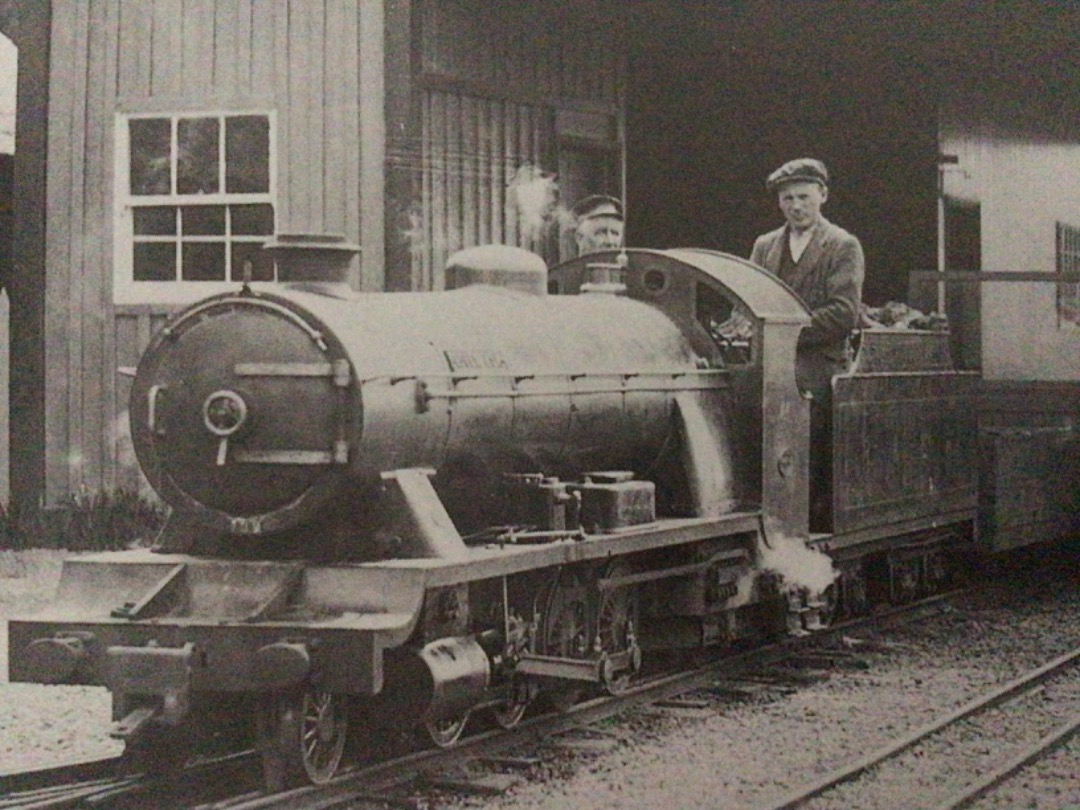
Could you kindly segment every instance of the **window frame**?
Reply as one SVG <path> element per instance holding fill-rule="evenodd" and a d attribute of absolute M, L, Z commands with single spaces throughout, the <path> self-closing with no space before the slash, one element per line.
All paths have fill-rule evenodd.
<path fill-rule="evenodd" d="M 1061 221 L 1056 221 L 1056 230 L 1055 259 L 1057 274 L 1071 276 L 1080 272 L 1080 227 Z M 1057 285 L 1056 308 L 1059 327 L 1067 323 L 1080 327 L 1080 283 L 1074 282 L 1059 281 Z"/>
<path fill-rule="evenodd" d="M 166 207 L 176 209 L 188 206 L 270 205 L 277 230 L 279 211 L 277 192 L 277 126 L 275 110 L 259 107 L 252 108 L 195 109 L 118 112 L 115 117 L 113 298 L 115 304 L 185 304 L 213 294 L 237 290 L 237 282 L 226 279 L 219 281 L 173 280 L 139 281 L 134 279 L 134 248 L 136 241 L 133 231 L 134 212 L 136 208 Z M 178 123 L 181 119 L 214 118 L 220 120 L 232 117 L 261 117 L 266 119 L 268 130 L 268 191 L 262 192 L 228 193 L 222 184 L 216 193 L 175 194 L 132 194 L 131 189 L 131 147 L 129 122 L 138 119 L 167 119 L 170 123 L 171 143 L 176 144 Z M 185 243 L 225 241 L 226 249 L 233 243 L 257 241 L 253 239 L 233 239 L 231 234 L 183 237 L 179 233 L 156 240 L 152 238 L 139 240 L 145 242 L 160 241 L 174 243 L 182 238 Z M 218 138 L 218 178 L 226 177 L 226 137 Z M 253 288 L 274 289 L 280 285 L 277 281 L 253 282 Z M 265 236 L 264 242 L 274 237 L 272 233 Z"/>

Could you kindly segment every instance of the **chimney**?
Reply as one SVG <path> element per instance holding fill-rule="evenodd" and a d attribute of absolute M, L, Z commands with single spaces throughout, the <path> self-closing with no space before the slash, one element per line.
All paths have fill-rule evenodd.
<path fill-rule="evenodd" d="M 298 234 L 278 234 L 262 246 L 277 263 L 278 281 L 321 291 L 347 284 L 349 269 L 352 259 L 362 251 L 359 245 L 346 242 L 344 236 L 337 234 Z"/>

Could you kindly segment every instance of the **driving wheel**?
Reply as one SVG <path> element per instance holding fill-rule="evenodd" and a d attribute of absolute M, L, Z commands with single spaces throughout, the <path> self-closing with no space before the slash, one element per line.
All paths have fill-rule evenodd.
<path fill-rule="evenodd" d="M 491 709 L 492 716 L 497 726 L 507 730 L 514 728 L 521 722 L 531 702 L 532 692 L 524 685 L 512 684 L 510 696 L 505 700 L 494 705 Z"/>
<path fill-rule="evenodd" d="M 441 748 L 448 748 L 454 745 L 461 737 L 468 720 L 468 713 L 458 716 L 437 721 L 431 720 L 425 721 L 425 730 L 434 744 Z"/>
<path fill-rule="evenodd" d="M 550 587 L 547 596 L 540 635 L 542 654 L 565 658 L 586 658 L 589 651 L 589 621 L 586 589 L 572 572 L 563 571 Z M 548 692 L 547 697 L 552 706 L 560 711 L 566 711 L 579 700 L 584 691 L 583 687 L 570 684 L 560 686 Z"/>
<path fill-rule="evenodd" d="M 638 602 L 636 589 L 631 586 L 606 588 L 598 592 L 597 600 L 596 623 L 597 645 L 601 653 L 608 656 L 629 651 L 637 657 L 632 667 L 604 673 L 604 685 L 609 694 L 618 694 L 628 687 L 633 673 L 640 665 L 636 637 L 636 628 L 638 621 Z M 604 575 L 604 579 L 615 579 L 632 573 L 630 566 L 620 560 L 609 565 Z"/>

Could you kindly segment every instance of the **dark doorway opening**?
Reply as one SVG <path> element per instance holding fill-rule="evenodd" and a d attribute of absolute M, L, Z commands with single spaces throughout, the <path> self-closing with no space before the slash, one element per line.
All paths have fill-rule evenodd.
<path fill-rule="evenodd" d="M 870 12 L 847 5 L 812 4 L 817 12 L 809 19 L 804 4 L 771 4 L 769 19 L 756 19 L 740 4 L 716 4 L 696 15 L 682 7 L 640 15 L 632 21 L 628 114 L 628 243 L 652 247 L 697 246 L 748 256 L 755 236 L 783 224 L 776 199 L 763 188 L 767 173 L 792 157 L 818 157 L 828 165 L 832 178 L 825 216 L 860 237 L 868 260 L 863 300 L 872 305 L 907 298 L 908 272 L 936 266 L 937 115 L 934 86 L 918 59 L 897 49 L 896 30 Z"/>
<path fill-rule="evenodd" d="M 950 323 L 950 337 L 954 361 L 963 369 L 978 369 L 981 362 L 981 289 L 977 283 L 946 284 L 945 307 Z M 945 252 L 945 270 L 978 273 L 981 269 L 981 207 L 979 203 L 947 197 L 943 200 Z"/>

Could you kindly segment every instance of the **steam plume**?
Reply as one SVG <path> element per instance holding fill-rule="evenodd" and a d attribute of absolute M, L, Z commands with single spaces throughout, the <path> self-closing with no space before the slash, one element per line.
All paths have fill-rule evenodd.
<path fill-rule="evenodd" d="M 830 558 L 824 553 L 807 548 L 801 540 L 778 534 L 773 534 L 768 537 L 768 543 L 760 544 L 761 567 L 779 574 L 783 579 L 785 587 L 789 589 L 805 588 L 814 594 L 820 594 L 833 583 L 837 575 Z"/>
<path fill-rule="evenodd" d="M 508 193 L 512 206 L 517 213 L 520 232 L 524 240 L 534 241 L 540 238 L 546 226 L 557 217 L 558 197 L 558 186 L 555 175 L 527 162 L 518 168 L 508 183 Z"/>

